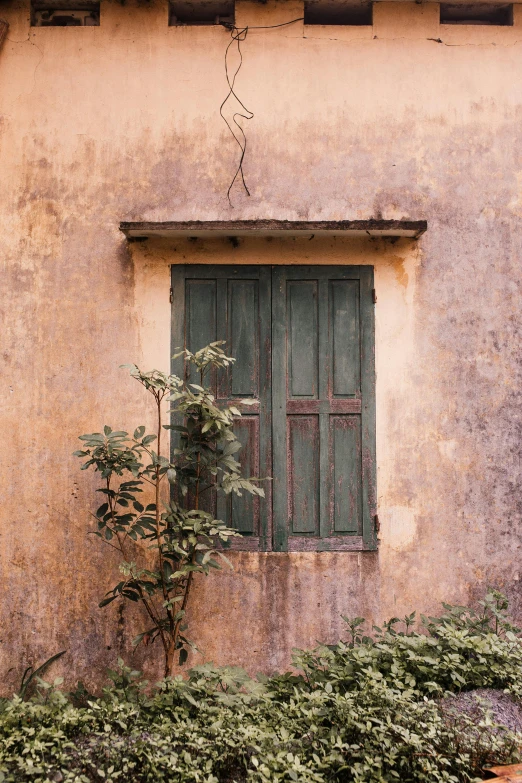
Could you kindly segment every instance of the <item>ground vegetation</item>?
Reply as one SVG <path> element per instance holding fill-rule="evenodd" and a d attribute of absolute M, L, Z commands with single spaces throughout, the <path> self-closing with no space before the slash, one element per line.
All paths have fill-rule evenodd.
<path fill-rule="evenodd" d="M 109 675 L 110 683 L 96 696 L 80 685 L 71 693 L 62 692 L 60 680 L 52 683 L 36 675 L 22 693 L 2 702 L 0 709 L 0 780 L 4 783 L 91 783 L 111 780 L 120 783 L 261 783 L 283 781 L 306 783 L 465 783 L 477 779 L 488 765 L 521 761 L 522 736 L 518 731 L 522 693 L 522 649 L 519 630 L 506 619 L 507 601 L 497 592 L 489 592 L 479 609 L 445 606 L 442 616 L 393 618 L 382 627 L 367 628 L 362 618 L 347 619 L 346 639 L 336 645 L 296 652 L 293 671 L 284 674 L 251 678 L 241 669 L 204 664 L 191 669 L 188 677 L 169 677 L 152 686 L 122 662 Z M 495 719 L 490 703 L 505 699 L 509 702 L 509 726 Z M 474 698 L 472 712 L 460 704 Z"/>

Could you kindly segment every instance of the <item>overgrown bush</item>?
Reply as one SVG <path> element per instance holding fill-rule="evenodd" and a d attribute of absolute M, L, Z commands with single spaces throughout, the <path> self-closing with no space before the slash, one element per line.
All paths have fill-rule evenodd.
<path fill-rule="evenodd" d="M 522 650 L 518 630 L 505 619 L 506 602 L 498 593 L 489 593 L 478 613 L 462 607 L 446 607 L 443 617 L 422 619 L 424 632 L 415 632 L 413 614 L 400 623 L 396 618 L 364 635 L 362 618 L 348 621 L 348 638 L 341 644 L 296 654 L 297 673 L 251 679 L 241 669 L 205 665 L 192 669 L 188 679 L 168 678 L 151 688 L 121 662 L 118 670 L 110 672 L 111 682 L 97 698 L 82 688 L 67 696 L 41 680 L 30 702 L 17 697 L 4 702 L 0 713 L 0 781 L 68 782 L 115 781 L 130 783 L 221 783 L 295 781 L 306 783 L 382 783 L 423 781 L 457 783 L 473 780 L 488 764 L 520 761 L 522 737 L 492 724 L 488 717 L 478 721 L 463 714 L 449 719 L 440 702 L 451 693 L 485 686 L 508 690 L 520 698 L 522 691 Z"/>

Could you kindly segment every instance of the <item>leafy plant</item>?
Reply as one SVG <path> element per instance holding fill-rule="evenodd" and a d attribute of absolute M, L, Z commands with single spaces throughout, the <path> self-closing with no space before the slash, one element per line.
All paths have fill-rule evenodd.
<path fill-rule="evenodd" d="M 197 370 L 198 384 L 155 370 L 144 372 L 135 365 L 124 365 L 154 400 L 156 427 L 154 433 L 147 434 L 145 426 L 140 426 L 131 434 L 104 426 L 104 432 L 80 435 L 84 447 L 74 455 L 86 459 L 81 469 L 95 468 L 105 483 L 96 491 L 104 495 L 104 501 L 94 514 L 97 527 L 93 534 L 121 553 L 124 559 L 119 568 L 123 577 L 99 604 L 104 607 L 119 598 L 141 604 L 149 617 L 150 624 L 133 642 L 149 644 L 159 640 L 163 648 L 165 677 L 172 674 L 176 654 L 180 665 L 184 663 L 192 643 L 185 634 L 187 627 L 187 607 L 194 575 L 220 568 L 219 558 L 231 566 L 221 547 L 239 533 L 214 517 L 209 509 L 212 505 L 207 499 L 217 492 L 240 494 L 244 491 L 263 497 L 264 493 L 255 480 L 242 477 L 240 464 L 235 457 L 242 446 L 233 433 L 234 419 L 242 414 L 237 406 L 218 406 L 209 387 L 214 374 L 230 367 L 235 360 L 224 353 L 221 342 L 215 342 L 196 352 L 182 351 L 174 358 L 184 357 L 187 366 Z M 168 458 L 163 452 L 162 430 L 172 430 L 178 442 Z M 153 566 L 146 556 L 140 566 L 136 561 L 136 547 L 133 542 L 141 544 L 152 554 Z M 165 403 L 169 403 L 174 424 L 164 424 Z M 163 488 L 166 483 L 172 487 L 170 500 Z M 139 499 L 140 494 L 152 496 L 148 503 Z M 239 404 L 248 405 L 256 401 L 247 398 Z"/>
<path fill-rule="evenodd" d="M 52 656 L 48 659 L 36 669 L 32 666 L 27 667 L 23 673 L 18 693 L 19 697 L 23 700 L 30 694 L 31 690 L 35 683 L 39 678 L 39 676 L 44 674 L 51 665 L 55 661 L 62 657 L 67 651 L 64 650 Z"/>
<path fill-rule="evenodd" d="M 448 691 L 455 692 L 482 687 L 507 689 L 517 697 L 522 699 L 522 647 L 519 636 L 522 631 L 509 621 L 506 614 L 507 601 L 500 593 L 490 590 L 483 601 L 479 602 L 480 610 L 443 604 L 445 611 L 440 617 L 421 617 L 426 633 L 412 631 L 415 620 L 414 612 L 401 620 L 394 618 L 383 624 L 383 629 L 373 625 L 373 637 L 362 635 L 363 618 L 345 619 L 348 627 L 348 640 L 329 647 L 323 646 L 314 650 L 296 653 L 295 664 L 306 673 L 309 682 L 326 680 L 341 692 L 349 691 L 366 678 L 384 678 L 391 687 L 398 689 L 414 689 L 420 697 L 441 695 Z M 404 623 L 405 631 L 395 628 L 400 622 Z"/>
<path fill-rule="evenodd" d="M 445 605 L 443 616 L 425 618 L 429 625 L 424 633 L 413 629 L 414 616 L 387 623 L 371 635 L 362 635 L 363 619 L 348 620 L 348 640 L 332 647 L 297 653 L 296 662 L 302 671 L 253 679 L 237 667 L 198 666 L 190 670 L 187 679 L 168 677 L 152 688 L 121 660 L 109 675 L 110 681 L 98 698 L 81 688 L 67 698 L 53 685 L 42 686 L 28 703 L 16 696 L 0 704 L 0 782 L 5 783 L 93 783 L 100 780 L 133 783 L 397 783 L 472 783 L 489 765 L 521 761 L 522 736 L 496 724 L 485 710 L 471 716 L 461 710 L 450 691 L 488 686 L 520 693 L 522 686 L 522 645 L 505 613 L 506 600 L 490 591 L 479 610 Z"/>

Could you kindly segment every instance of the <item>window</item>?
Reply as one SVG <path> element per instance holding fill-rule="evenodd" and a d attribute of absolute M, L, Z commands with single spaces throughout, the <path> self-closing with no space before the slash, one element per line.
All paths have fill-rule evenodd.
<path fill-rule="evenodd" d="M 304 25 L 325 25 L 368 26 L 372 26 L 372 3 L 365 0 L 305 0 L 304 5 Z"/>
<path fill-rule="evenodd" d="M 215 395 L 221 403 L 254 396 L 260 404 L 246 407 L 237 424 L 238 437 L 244 445 L 241 460 L 247 475 L 272 477 L 265 502 L 250 496 L 214 499 L 212 509 L 245 536 L 234 544 L 237 549 L 286 551 L 355 550 L 375 548 L 375 425 L 373 267 L 309 267 L 172 266 L 172 345 L 196 349 L 221 338 L 227 341 L 227 351 L 237 358 L 233 368 L 215 379 Z M 177 361 L 172 370 L 181 375 L 184 369 Z"/>
<path fill-rule="evenodd" d="M 190 2 L 190 0 L 172 0 L 169 4 L 169 25 L 173 26 L 196 25 L 200 26 L 217 25 L 224 23 L 234 25 L 234 0 L 203 0 L 195 2 Z"/>
<path fill-rule="evenodd" d="M 45 2 L 38 0 L 33 0 L 31 7 L 31 25 L 36 27 L 63 26 L 100 26 L 100 3 L 89 0 L 79 0 L 71 2 L 71 0 L 53 0 Z"/>
<path fill-rule="evenodd" d="M 513 25 L 513 7 L 511 4 L 499 5 L 484 3 L 472 3 L 463 5 L 443 4 L 440 5 L 440 24 L 480 25 L 485 25 L 508 26 Z"/>

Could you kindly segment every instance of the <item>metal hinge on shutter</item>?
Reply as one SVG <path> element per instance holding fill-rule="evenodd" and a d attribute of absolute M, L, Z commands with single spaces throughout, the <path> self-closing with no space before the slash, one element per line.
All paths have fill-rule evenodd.
<path fill-rule="evenodd" d="M 374 287 L 372 290 L 372 300 L 373 304 L 376 304 L 377 302 L 377 297 L 376 290 Z"/>
<path fill-rule="evenodd" d="M 169 300 L 172 305 L 173 301 L 173 288 L 171 286 L 170 290 L 170 293 Z"/>

